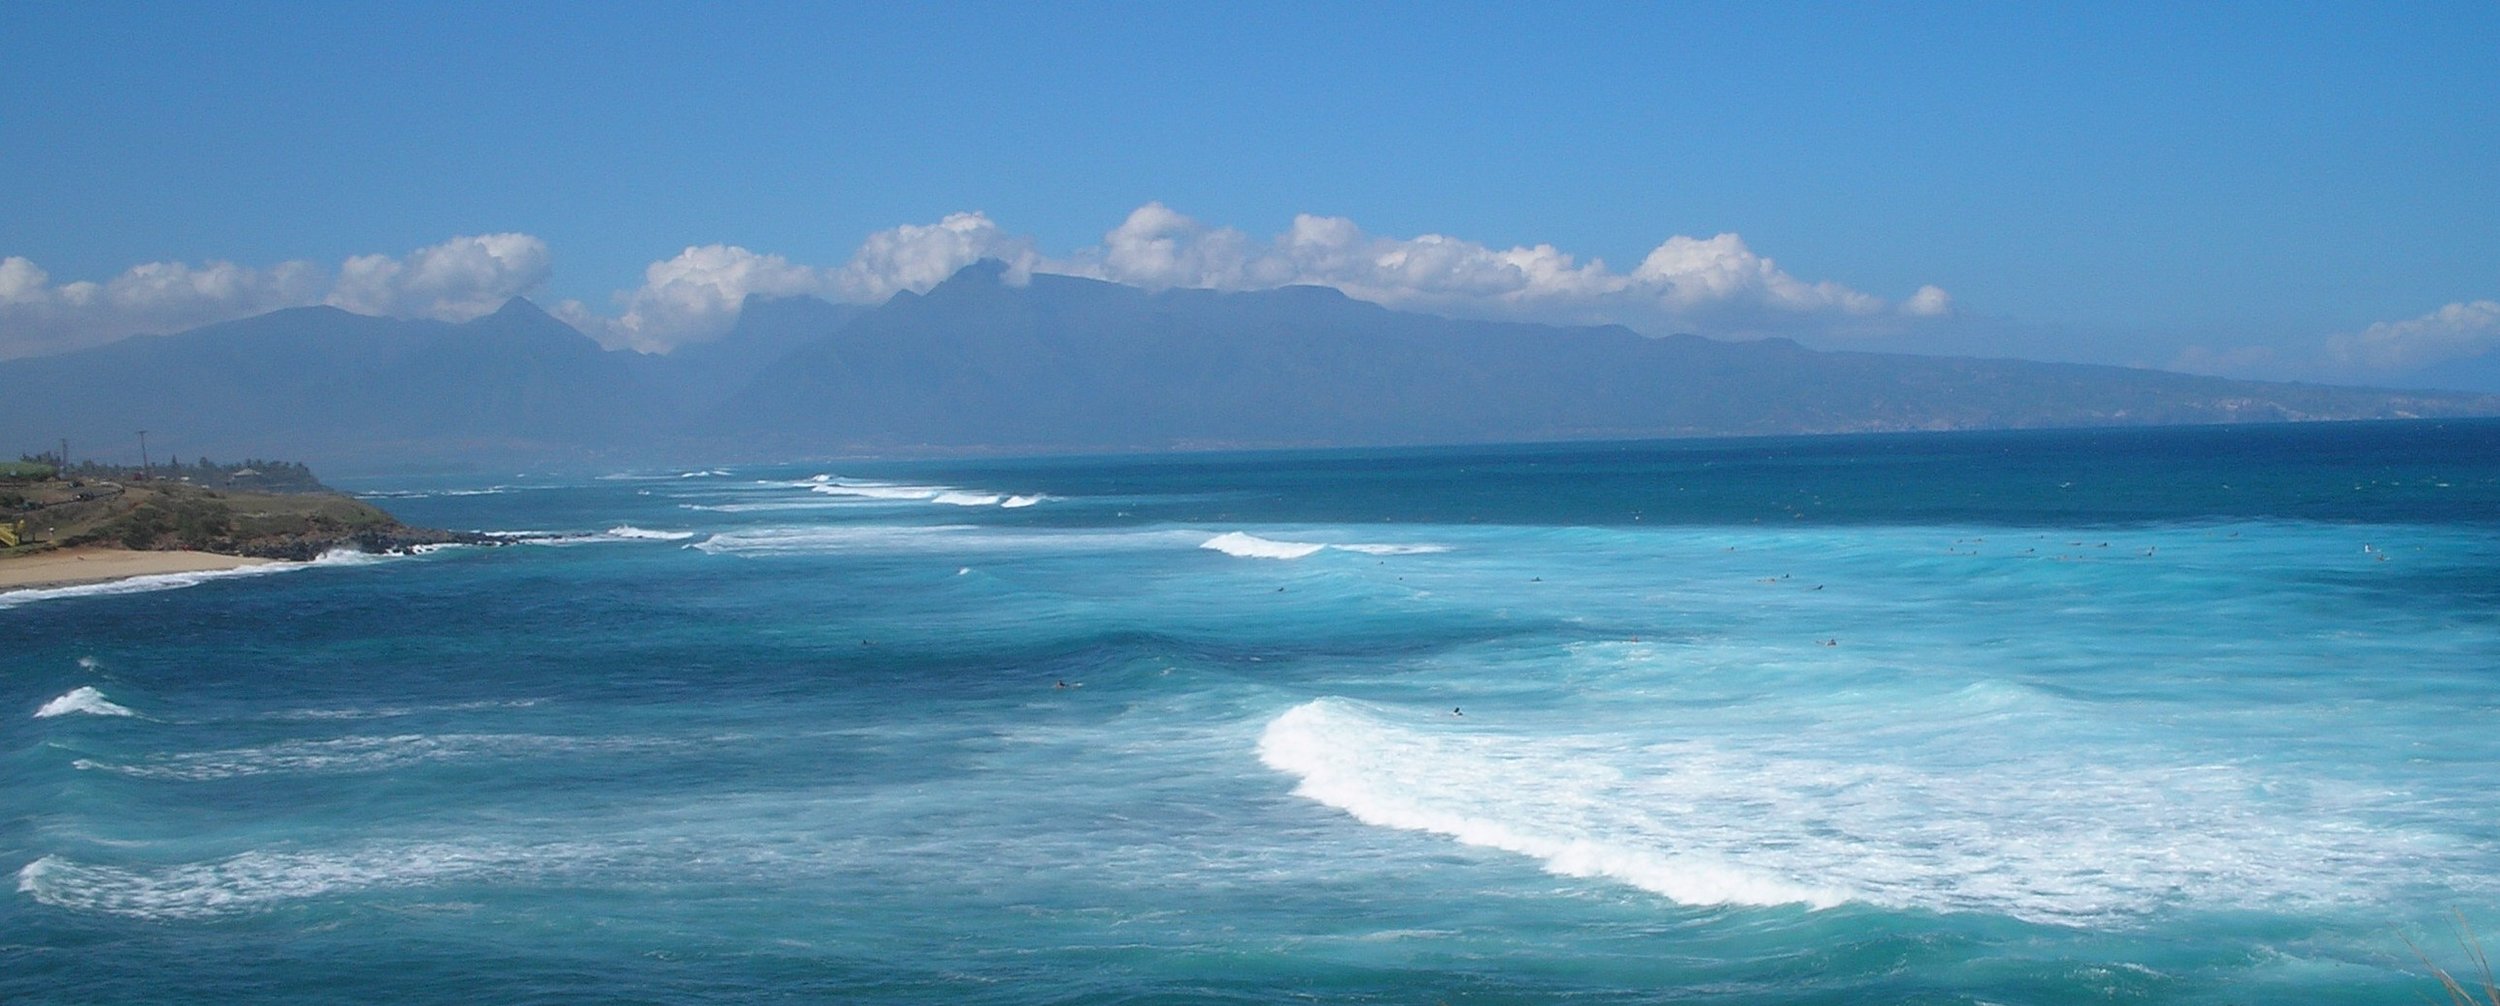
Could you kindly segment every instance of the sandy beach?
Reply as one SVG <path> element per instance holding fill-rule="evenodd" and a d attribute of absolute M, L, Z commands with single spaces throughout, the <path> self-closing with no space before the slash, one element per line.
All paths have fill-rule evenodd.
<path fill-rule="evenodd" d="M 144 575 L 224 570 L 275 563 L 279 560 L 224 555 L 197 551 L 139 551 L 90 547 L 46 552 L 35 555 L 0 559 L 0 591 L 68 586 L 106 582 Z"/>

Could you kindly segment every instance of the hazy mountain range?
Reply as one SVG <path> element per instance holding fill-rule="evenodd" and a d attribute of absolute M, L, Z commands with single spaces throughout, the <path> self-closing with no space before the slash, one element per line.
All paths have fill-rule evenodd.
<path fill-rule="evenodd" d="M 160 454 L 295 457 L 344 472 L 441 463 L 702 463 L 857 454 L 1122 451 L 1230 447 L 1409 444 L 1891 430 L 2500 415 L 2500 395 L 2376 390 L 2230 380 L 2115 367 L 1809 350 L 1787 340 L 1724 342 L 1689 335 L 1649 338 L 1625 329 L 1463 321 L 1383 309 L 1322 287 L 1239 293 L 1144 289 L 1046 274 L 1012 285 L 996 263 L 978 263 L 924 294 L 859 309 L 808 298 L 751 299 L 726 337 L 660 357 L 608 350 L 522 299 L 466 324 L 378 319 L 324 307 L 297 308 L 171 335 L 135 337 L 87 351 L 0 363 L 0 452 L 43 451 L 67 437 L 73 456 L 136 454 L 135 430 Z"/>

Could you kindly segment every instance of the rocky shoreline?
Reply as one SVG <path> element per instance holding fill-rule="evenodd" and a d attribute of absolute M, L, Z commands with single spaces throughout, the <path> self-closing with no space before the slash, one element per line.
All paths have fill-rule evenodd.
<path fill-rule="evenodd" d="M 400 554 L 425 546 L 454 544 L 465 545 L 504 545 L 514 539 L 476 533 L 395 525 L 387 528 L 367 528 L 345 533 L 307 533 L 269 536 L 239 543 L 230 554 L 252 557 L 294 561 L 309 561 L 338 548 L 351 548 L 373 554 Z"/>
<path fill-rule="evenodd" d="M 335 492 L 264 492 L 209 487 L 169 479 L 80 480 L 54 478 L 12 481 L 0 503 L 14 542 L 0 541 L 0 562 L 62 549 L 100 548 L 137 552 L 183 552 L 304 562 L 341 547 L 382 555 L 444 544 L 487 545 L 504 543 L 505 539 L 477 533 L 410 526 L 372 504 Z"/>

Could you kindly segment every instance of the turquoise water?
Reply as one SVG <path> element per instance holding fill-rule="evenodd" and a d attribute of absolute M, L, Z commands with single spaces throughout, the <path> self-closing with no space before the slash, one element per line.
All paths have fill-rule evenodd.
<path fill-rule="evenodd" d="M 1278 1002 L 2391 1002 L 2438 994 L 2402 937 L 2456 967 L 2452 916 L 2500 932 L 2500 422 L 1857 437 L 1364 452 L 745 467 L 721 470 L 366 480 L 355 485 L 412 522 L 556 537 L 254 573 L 0 597 L 0 1000 L 15 1002 Z"/>

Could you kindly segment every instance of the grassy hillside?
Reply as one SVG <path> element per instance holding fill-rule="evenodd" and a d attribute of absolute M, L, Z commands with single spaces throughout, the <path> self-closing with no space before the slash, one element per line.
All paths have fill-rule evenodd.
<path fill-rule="evenodd" d="M 14 549 L 0 549 L 0 555 L 88 545 L 144 550 L 182 549 L 283 559 L 309 559 L 338 546 L 382 552 L 415 544 L 470 540 L 473 536 L 406 527 L 386 511 L 336 493 L 276 494 L 204 487 L 170 481 L 99 481 L 50 479 L 0 481 L 0 522 L 23 522 L 23 543 Z"/>

